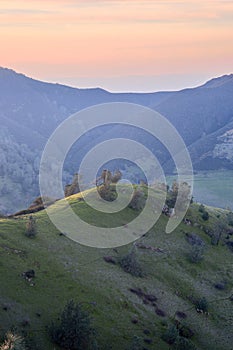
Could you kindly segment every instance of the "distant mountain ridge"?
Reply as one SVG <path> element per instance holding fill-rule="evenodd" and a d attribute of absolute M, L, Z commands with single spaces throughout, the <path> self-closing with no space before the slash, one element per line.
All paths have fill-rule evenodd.
<path fill-rule="evenodd" d="M 200 87 L 171 92 L 139 93 L 111 93 L 100 88 L 86 89 L 80 89 L 58 84 L 47 83 L 30 78 L 6 68 L 0 68 L 0 111 L 1 135 L 0 150 L 1 154 L 0 175 L 0 192 L 1 196 L 0 211 L 10 211 L 24 207 L 38 194 L 38 170 L 41 153 L 46 142 L 51 134 L 60 123 L 72 114 L 82 109 L 99 103 L 118 102 L 136 103 L 156 110 L 165 116 L 177 129 L 185 141 L 190 151 L 193 163 L 195 169 L 211 169 L 226 168 L 233 169 L 233 158 L 232 154 L 233 146 L 232 138 L 223 136 L 233 130 L 233 74 L 210 80 Z M 117 132 L 124 136 L 125 131 L 116 126 L 108 129 L 104 133 L 92 134 L 82 141 L 81 145 L 77 146 L 81 157 L 90 146 L 107 137 L 111 138 Z M 164 163 L 167 157 L 162 146 L 155 143 L 147 136 L 145 142 L 146 146 L 150 147 L 154 153 L 158 153 L 159 159 Z M 142 134 L 136 132 L 134 136 L 138 140 L 143 140 Z M 67 179 L 74 170 L 71 166 L 72 170 L 68 168 Z"/>

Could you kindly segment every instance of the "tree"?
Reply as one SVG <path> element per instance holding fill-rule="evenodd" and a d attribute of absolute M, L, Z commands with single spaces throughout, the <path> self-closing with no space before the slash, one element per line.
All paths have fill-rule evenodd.
<path fill-rule="evenodd" d="M 90 349 L 92 350 L 97 349 L 97 344 L 95 338 L 96 333 L 94 329 L 91 324 L 91 319 L 88 312 L 84 310 L 80 303 L 75 304 L 73 300 L 70 300 L 66 305 L 64 309 L 61 314 L 60 320 L 60 324 L 56 324 L 52 323 L 49 328 L 49 333 L 53 341 L 65 349 L 73 350 L 77 350 L 84 349 L 82 350 Z"/>
<path fill-rule="evenodd" d="M 37 233 L 36 225 L 36 221 L 34 217 L 31 215 L 30 214 L 28 222 L 26 224 L 26 230 L 25 235 L 30 238 L 35 237 Z"/>
<path fill-rule="evenodd" d="M 194 350 L 198 349 L 196 347 L 190 340 L 183 337 L 178 336 L 175 342 L 173 349 L 176 350 Z"/>
<path fill-rule="evenodd" d="M 204 205 L 202 204 L 201 203 L 198 210 L 201 214 L 201 216 L 204 221 L 207 221 L 209 218 L 209 214 Z"/>
<path fill-rule="evenodd" d="M 144 192 L 141 188 L 137 187 L 134 191 L 132 197 L 132 198 L 128 206 L 132 209 L 135 210 L 142 210 L 144 208 L 146 201 L 146 196 Z"/>
<path fill-rule="evenodd" d="M 65 197 L 67 197 L 80 192 L 80 187 L 79 185 L 81 180 L 81 176 L 77 173 L 75 174 L 74 175 L 72 183 L 65 186 Z"/>
<path fill-rule="evenodd" d="M 133 247 L 129 253 L 120 258 L 119 263 L 123 270 L 128 273 L 136 277 L 143 277 L 143 271 L 141 266 L 138 260 L 137 254 L 136 253 L 136 249 L 134 245 Z"/>
<path fill-rule="evenodd" d="M 231 210 L 227 215 L 227 221 L 228 225 L 233 226 L 233 213 Z"/>
<path fill-rule="evenodd" d="M 191 197 L 191 191 L 190 187 L 187 182 L 183 182 L 179 184 L 179 190 L 180 200 L 177 204 L 177 211 L 181 211 L 185 209 L 186 207 L 187 202 L 191 202 L 192 198 Z"/>
<path fill-rule="evenodd" d="M 111 179 L 112 183 L 116 184 L 116 183 L 120 181 L 122 177 L 122 173 L 118 170 L 117 171 L 116 170 L 114 174 L 113 174 Z"/>
<path fill-rule="evenodd" d="M 172 184 L 170 191 L 168 193 L 168 197 L 166 201 L 166 205 L 167 204 L 169 208 L 174 208 L 176 201 L 178 193 L 179 187 L 177 180 L 176 182 L 175 180 Z"/>
<path fill-rule="evenodd" d="M 197 299 L 195 305 L 197 310 L 200 310 L 205 313 L 208 312 L 208 308 L 209 306 L 207 301 L 205 297 L 204 297 L 200 299 Z"/>
<path fill-rule="evenodd" d="M 227 231 L 227 224 L 226 220 L 218 220 L 217 222 L 212 229 L 211 236 L 211 243 L 214 245 L 218 245 L 223 234 L 225 234 Z"/>
<path fill-rule="evenodd" d="M 205 222 L 206 221 L 209 219 L 209 215 L 208 211 L 205 210 L 202 214 L 202 218 Z"/>
<path fill-rule="evenodd" d="M 179 332 L 177 328 L 174 324 L 169 324 L 165 332 L 163 333 L 162 338 L 163 340 L 169 344 L 174 344 L 174 343 L 179 335 Z"/>
<path fill-rule="evenodd" d="M 166 201 L 166 205 L 167 204 L 169 208 L 174 208 L 176 204 L 176 207 L 177 211 L 181 211 L 185 209 L 187 201 L 191 201 L 191 193 L 190 186 L 185 182 L 178 183 L 177 181 L 174 181 L 172 185 L 171 189 L 168 193 L 168 197 Z M 178 195 L 179 192 L 179 195 L 180 199 L 178 203 L 176 203 Z"/>
<path fill-rule="evenodd" d="M 110 170 L 104 169 L 101 174 L 101 176 L 96 179 L 96 185 L 97 187 L 102 185 L 106 187 L 108 187 L 112 184 L 116 184 L 122 177 L 122 173 L 118 170 L 113 173 L 115 174 L 112 174 Z"/>
<path fill-rule="evenodd" d="M 116 187 L 116 183 L 121 179 L 122 175 L 120 171 L 118 169 L 113 175 L 110 170 L 104 169 L 106 170 L 103 170 L 101 175 L 100 177 L 96 179 L 96 186 L 100 195 L 104 200 L 109 201 L 113 201 L 117 198 Z"/>
<path fill-rule="evenodd" d="M 191 246 L 189 253 L 189 260 L 193 263 L 197 263 L 203 260 L 204 256 L 204 254 L 205 246 L 203 245 L 193 244 L 195 245 Z"/>
<path fill-rule="evenodd" d="M 130 345 L 128 349 L 127 347 L 127 350 L 141 350 L 143 348 L 142 343 L 142 339 L 140 337 L 136 336 L 134 336 Z"/>

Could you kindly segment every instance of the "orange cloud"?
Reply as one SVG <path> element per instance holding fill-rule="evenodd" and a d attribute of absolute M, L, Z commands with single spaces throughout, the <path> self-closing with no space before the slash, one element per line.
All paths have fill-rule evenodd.
<path fill-rule="evenodd" d="M 136 0 L 84 0 L 74 1 L 68 0 L 30 1 L 14 0 L 10 1 L 0 1 L 0 27 L 1 65 L 8 66 L 21 70 L 28 74 L 40 76 L 44 78 L 54 76 L 66 76 L 74 74 L 88 77 L 100 75 L 104 77 L 112 76 L 135 75 L 172 74 L 213 70 L 217 70 L 221 66 L 226 66 L 229 70 L 233 61 L 233 51 L 231 43 L 233 42 L 233 1 L 193 1 L 166 0 L 160 1 Z"/>

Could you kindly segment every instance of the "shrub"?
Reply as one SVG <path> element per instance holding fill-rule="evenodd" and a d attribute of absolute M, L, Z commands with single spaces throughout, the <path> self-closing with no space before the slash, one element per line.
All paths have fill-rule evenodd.
<path fill-rule="evenodd" d="M 211 237 L 211 245 L 215 246 L 218 245 L 218 237 L 216 235 L 212 234 Z"/>
<path fill-rule="evenodd" d="M 209 218 L 209 214 L 205 208 L 206 207 L 202 204 L 201 204 L 198 209 L 198 211 L 202 214 L 201 216 L 204 221 L 207 221 Z"/>
<path fill-rule="evenodd" d="M 142 339 L 140 337 L 136 336 L 134 336 L 129 347 L 128 346 L 126 350 L 141 350 L 143 348 L 142 345 Z"/>
<path fill-rule="evenodd" d="M 205 248 L 203 245 L 194 244 L 190 249 L 189 254 L 189 259 L 191 263 L 197 263 L 203 260 L 204 256 L 204 252 Z"/>
<path fill-rule="evenodd" d="M 166 204 L 167 204 L 169 208 L 174 208 L 175 204 L 176 206 L 176 211 L 180 212 L 181 211 L 185 209 L 187 202 L 187 201 L 192 202 L 191 192 L 190 187 L 187 182 L 182 182 L 178 183 L 177 181 L 174 181 L 172 185 L 171 189 L 168 193 L 167 199 L 166 200 Z M 178 192 L 179 194 L 180 199 L 178 203 L 177 202 Z"/>
<path fill-rule="evenodd" d="M 79 174 L 77 173 L 75 173 L 73 178 L 72 183 L 65 186 L 65 197 L 67 197 L 80 192 L 80 188 L 79 186 L 81 178 Z"/>
<path fill-rule="evenodd" d="M 208 303 L 205 297 L 202 298 L 197 300 L 195 304 L 197 310 L 200 310 L 205 313 L 208 312 Z"/>
<path fill-rule="evenodd" d="M 175 343 L 176 340 L 179 335 L 179 332 L 176 326 L 172 324 L 168 325 L 167 329 L 163 335 L 162 334 L 162 339 L 169 344 L 171 344 Z"/>
<path fill-rule="evenodd" d="M 49 197 L 45 196 L 41 197 L 42 196 L 35 198 L 35 199 L 32 203 L 28 208 L 28 210 L 29 212 L 31 208 L 32 209 L 31 213 L 32 211 L 33 213 L 33 208 L 35 212 L 41 210 L 50 205 L 54 203 L 55 201 L 55 200 Z"/>
<path fill-rule="evenodd" d="M 146 199 L 145 193 L 141 189 L 137 188 L 138 189 L 135 189 L 131 200 L 129 204 L 129 207 L 134 210 L 138 210 L 138 211 L 143 209 L 145 205 Z"/>
<path fill-rule="evenodd" d="M 91 324 L 91 320 L 88 312 L 83 309 L 80 303 L 76 304 L 71 299 L 66 305 L 64 309 L 61 314 L 60 320 L 60 324 L 56 324 L 52 323 L 49 328 L 49 333 L 53 341 L 65 349 L 74 350 L 83 349 L 97 349 L 97 344 L 95 338 L 95 331 Z"/>
<path fill-rule="evenodd" d="M 209 213 L 206 211 L 204 211 L 202 215 L 202 219 L 205 221 L 207 221 L 209 218 Z"/>
<path fill-rule="evenodd" d="M 116 183 L 120 181 L 122 177 L 122 173 L 118 170 L 116 171 L 115 172 L 112 176 L 111 179 L 112 183 L 116 184 Z"/>
<path fill-rule="evenodd" d="M 214 283 L 214 287 L 219 290 L 225 290 L 227 287 L 227 283 L 225 282 L 219 282 L 215 284 Z"/>
<path fill-rule="evenodd" d="M 29 217 L 29 221 L 26 224 L 26 230 L 25 235 L 30 238 L 35 237 L 37 233 L 36 225 L 36 221 L 35 219 L 32 215 Z"/>
<path fill-rule="evenodd" d="M 199 207 L 198 211 L 202 213 L 206 212 L 205 211 L 205 208 L 203 204 L 202 203 Z"/>
<path fill-rule="evenodd" d="M 227 221 L 228 225 L 233 226 L 233 212 L 229 212 L 227 215 Z"/>
<path fill-rule="evenodd" d="M 135 247 L 133 247 L 129 253 L 124 256 L 120 258 L 119 263 L 123 270 L 128 273 L 136 277 L 143 277 L 143 271 L 141 266 L 138 260 Z"/>
<path fill-rule="evenodd" d="M 226 244 L 232 253 L 233 251 L 233 241 L 230 241 L 226 243 Z"/>
<path fill-rule="evenodd" d="M 116 264 L 116 259 L 114 257 L 110 256 L 104 256 L 103 258 L 105 262 L 109 263 Z"/>
<path fill-rule="evenodd" d="M 194 335 L 194 333 L 192 329 L 185 324 L 181 324 L 180 322 L 178 329 L 179 329 L 179 334 L 181 337 L 188 338 L 192 338 Z"/>
<path fill-rule="evenodd" d="M 166 315 L 166 314 L 162 309 L 156 308 L 155 311 L 157 315 L 161 317 L 165 317 Z"/>
<path fill-rule="evenodd" d="M 205 243 L 200 236 L 194 233 L 186 233 L 186 237 L 189 244 L 194 245 L 204 246 L 205 244 Z"/>
<path fill-rule="evenodd" d="M 27 331 L 23 331 L 25 347 L 25 350 L 41 350 L 42 348 L 41 340 L 39 336 L 32 335 L 29 328 L 29 330 Z M 22 349 L 24 350 L 24 348 Z"/>
<path fill-rule="evenodd" d="M 194 350 L 198 349 L 196 347 L 190 340 L 180 336 L 178 337 L 177 337 L 176 341 L 175 341 L 173 349 L 176 350 Z"/>
<path fill-rule="evenodd" d="M 106 186 L 108 185 L 103 185 L 99 187 L 98 188 L 99 196 L 100 194 L 101 198 L 105 200 L 110 202 L 116 200 L 117 197 L 116 186 L 111 184 L 112 185 Z"/>
<path fill-rule="evenodd" d="M 176 314 L 176 316 L 182 319 L 186 319 L 187 318 L 187 314 L 186 313 L 181 311 L 177 311 Z"/>
<path fill-rule="evenodd" d="M 223 220 L 218 220 L 212 228 L 211 231 L 211 244 L 214 245 L 218 245 L 223 235 L 225 235 L 227 233 L 228 229 L 226 220 L 222 219 Z"/>

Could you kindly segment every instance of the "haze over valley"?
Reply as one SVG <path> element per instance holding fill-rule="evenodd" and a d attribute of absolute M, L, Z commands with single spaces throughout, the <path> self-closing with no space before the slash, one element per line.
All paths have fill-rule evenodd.
<path fill-rule="evenodd" d="M 140 104 L 155 110 L 167 118 L 176 128 L 184 140 L 190 153 L 193 165 L 195 171 L 206 171 L 233 170 L 233 99 L 233 75 L 228 75 L 211 80 L 199 87 L 171 92 L 139 93 L 111 93 L 102 89 L 79 89 L 57 84 L 46 83 L 30 78 L 6 68 L 0 68 L 0 87 L 1 91 L 0 102 L 1 137 L 0 141 L 1 155 L 0 190 L 1 196 L 0 211 L 10 213 L 27 207 L 39 193 L 38 180 L 38 173 L 41 154 L 49 137 L 59 124 L 72 114 L 83 109 L 97 104 L 113 102 L 126 102 Z M 113 136 L 123 137 L 131 134 L 132 138 L 141 142 L 151 149 L 158 158 L 168 174 L 175 172 L 174 164 L 169 164 L 169 155 L 164 146 L 148 135 L 143 135 L 139 130 L 127 130 L 118 125 L 106 129 L 93 131 L 73 147 L 64 165 L 64 182 L 68 183 L 77 170 L 82 159 L 86 152 L 101 141 L 113 138 Z M 203 193 L 207 198 L 207 203 L 222 207 L 231 206 L 229 199 L 224 200 L 220 195 L 207 190 Z M 194 193 L 197 201 L 202 201 L 198 184 Z M 222 183 L 223 188 L 229 185 Z M 228 191 L 232 194 L 230 186 Z M 118 167 L 124 166 L 118 163 Z"/>

